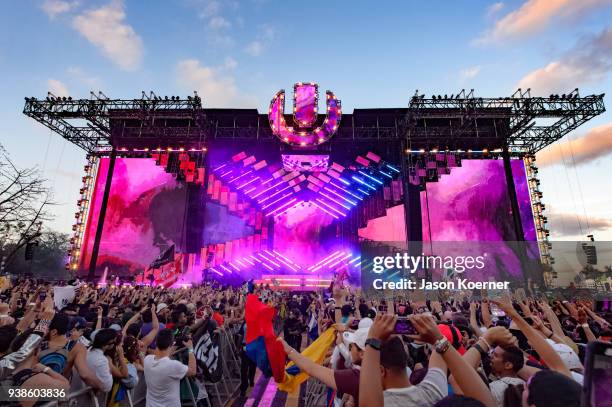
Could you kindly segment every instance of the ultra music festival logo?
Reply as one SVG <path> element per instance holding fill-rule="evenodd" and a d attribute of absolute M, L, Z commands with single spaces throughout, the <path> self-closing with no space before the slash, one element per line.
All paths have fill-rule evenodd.
<path fill-rule="evenodd" d="M 287 123 L 285 117 L 285 90 L 278 91 L 270 103 L 268 115 L 271 128 L 274 134 L 287 144 L 298 147 L 311 147 L 328 141 L 337 131 L 341 118 L 341 101 L 330 91 L 326 91 L 326 115 L 322 123 L 318 120 L 318 85 L 314 83 L 305 83 L 299 82 L 294 85 L 293 126 Z"/>

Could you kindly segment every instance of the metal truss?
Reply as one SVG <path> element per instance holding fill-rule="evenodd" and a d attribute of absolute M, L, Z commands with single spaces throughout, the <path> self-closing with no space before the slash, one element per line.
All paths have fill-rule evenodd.
<path fill-rule="evenodd" d="M 111 120 L 118 122 L 131 120 L 132 126 L 122 126 L 121 131 L 132 131 L 135 127 L 142 133 L 154 129 L 153 133 L 165 132 L 161 126 L 156 126 L 156 121 L 191 118 L 196 126 L 202 126 L 205 121 L 200 98 L 194 91 L 194 96 L 183 98 L 172 96 L 159 97 L 152 92 L 147 94 L 143 91 L 141 99 L 110 99 L 101 92 L 96 93 L 92 92 L 89 99 L 73 99 L 69 97 L 57 97 L 50 93 L 43 101 L 35 98 L 25 98 L 26 102 L 23 112 L 89 153 L 97 153 L 109 151 L 114 147 L 119 147 L 113 144 Z M 164 130 L 171 137 L 176 134 L 180 137 L 190 134 L 201 138 L 201 134 L 196 134 L 199 129 L 193 128 L 188 132 L 182 125 L 174 128 L 169 127 Z"/>
<path fill-rule="evenodd" d="M 519 90 L 509 97 L 493 98 L 475 97 L 473 90 L 467 94 L 464 89 L 456 95 L 439 95 L 428 98 L 417 93 L 412 97 L 407 108 L 379 109 L 357 109 L 351 114 L 345 114 L 332 144 L 344 142 L 372 142 L 378 140 L 405 140 L 409 149 L 486 149 L 508 148 L 513 155 L 534 154 L 604 111 L 603 94 L 580 97 L 577 89 L 566 95 L 551 95 L 547 97 L 531 97 L 529 91 Z M 256 109 L 204 109 L 197 93 L 186 98 L 157 96 L 152 92 L 147 95 L 143 91 L 141 99 L 110 99 L 100 92 L 95 95 L 92 91 L 90 99 L 59 98 L 51 94 L 43 100 L 27 97 L 23 112 L 89 153 L 106 154 L 113 149 L 162 148 L 170 147 L 201 148 L 208 139 L 275 141 L 268 125 L 267 115 L 258 113 Z"/>
<path fill-rule="evenodd" d="M 580 97 L 577 89 L 568 94 L 559 95 L 553 94 L 548 97 L 531 97 L 529 88 L 525 93 L 519 88 L 511 97 L 493 98 L 474 97 L 473 89 L 466 96 L 465 89 L 456 95 L 433 95 L 430 99 L 417 93 L 412 97 L 404 123 L 409 143 L 415 139 L 428 138 L 433 142 L 444 141 L 450 142 L 464 136 L 479 138 L 483 134 L 488 134 L 491 138 L 505 140 L 506 145 L 490 146 L 489 147 L 508 147 L 511 152 L 516 153 L 533 154 L 547 146 L 606 110 L 603 101 L 604 94 Z M 442 125 L 434 125 L 432 120 L 449 120 Z M 544 126 L 537 122 L 542 118 L 547 122 Z M 444 148 L 443 143 L 435 147 Z M 489 134 L 493 125 L 493 134 Z"/>

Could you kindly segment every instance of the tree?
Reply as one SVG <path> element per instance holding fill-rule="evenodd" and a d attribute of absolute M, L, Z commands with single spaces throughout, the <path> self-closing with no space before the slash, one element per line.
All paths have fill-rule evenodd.
<path fill-rule="evenodd" d="M 48 221 L 51 217 L 47 210 L 53 203 L 50 190 L 36 167 L 23 169 L 15 165 L 2 145 L 0 143 L 0 254 L 6 258 L 7 265 L 11 263 L 19 250 L 26 245 L 40 236 L 43 222 Z"/>
<path fill-rule="evenodd" d="M 62 279 L 66 280 L 71 278 L 70 274 L 65 268 L 67 252 L 70 246 L 68 234 L 61 233 L 53 231 L 43 231 L 37 239 L 39 244 L 35 249 L 32 261 L 25 260 L 25 246 L 18 249 L 12 261 L 7 268 L 7 272 L 18 275 L 32 274 L 33 277 L 49 280 L 53 280 Z"/>

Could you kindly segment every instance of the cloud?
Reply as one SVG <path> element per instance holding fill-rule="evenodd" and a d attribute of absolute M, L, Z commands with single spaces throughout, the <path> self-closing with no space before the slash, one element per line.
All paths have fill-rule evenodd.
<path fill-rule="evenodd" d="M 47 83 L 48 91 L 52 93 L 53 95 L 58 96 L 69 96 L 69 92 L 67 86 L 62 82 L 56 79 L 48 79 Z"/>
<path fill-rule="evenodd" d="M 474 78 L 478 75 L 481 69 L 481 66 L 474 66 L 467 68 L 460 71 L 460 75 L 461 79 L 465 80 Z"/>
<path fill-rule="evenodd" d="M 205 19 L 217 15 L 221 10 L 221 2 L 214 0 L 200 0 L 196 2 L 196 5 L 200 11 L 199 17 Z"/>
<path fill-rule="evenodd" d="M 208 26 L 212 29 L 217 30 L 223 29 L 225 28 L 229 28 L 231 25 L 228 20 L 220 16 L 215 16 L 209 20 Z"/>
<path fill-rule="evenodd" d="M 47 14 L 49 18 L 53 19 L 57 16 L 71 11 L 77 7 L 78 7 L 79 3 L 78 1 L 49 0 L 48 0 L 45 0 L 41 6 L 42 10 Z"/>
<path fill-rule="evenodd" d="M 536 157 L 538 166 L 543 167 L 563 163 L 570 165 L 582 165 L 608 155 L 612 153 L 612 123 L 607 123 L 591 129 L 584 135 L 573 140 L 568 139 L 550 146 L 538 153 Z"/>
<path fill-rule="evenodd" d="M 216 67 L 202 65 L 197 59 L 189 59 L 178 61 L 176 72 L 178 85 L 187 91 L 196 90 L 207 107 L 241 107 L 256 108 L 258 104 L 257 100 L 253 97 L 240 94 L 235 84 L 235 79 L 228 71 L 235 68 L 237 64 L 232 58 L 226 60 L 225 65 Z"/>
<path fill-rule="evenodd" d="M 245 52 L 252 56 L 260 56 L 263 50 L 263 46 L 261 42 L 257 41 L 254 41 L 250 43 L 245 47 Z"/>
<path fill-rule="evenodd" d="M 247 44 L 243 51 L 252 56 L 260 56 L 270 42 L 275 39 L 276 33 L 274 27 L 267 24 L 263 24 L 260 28 L 255 40 Z"/>
<path fill-rule="evenodd" d="M 612 26 L 596 35 L 582 38 L 558 59 L 525 75 L 518 83 L 518 88 L 532 88 L 532 93 L 536 92 L 545 95 L 552 93 L 566 93 L 583 84 L 596 83 L 602 80 L 612 68 Z"/>
<path fill-rule="evenodd" d="M 504 7 L 504 3 L 502 2 L 498 2 L 489 6 L 487 10 L 487 16 L 488 18 L 492 18 L 496 16 Z"/>
<path fill-rule="evenodd" d="M 143 52 L 143 45 L 141 39 L 130 25 L 125 22 L 126 16 L 124 5 L 122 0 L 113 0 L 108 4 L 97 9 L 93 9 L 75 17 L 73 21 L 73 27 L 91 43 L 100 49 L 106 57 L 107 57 L 123 70 L 129 71 L 133 71 L 139 68 L 142 60 Z"/>
<path fill-rule="evenodd" d="M 528 0 L 517 9 L 512 11 L 496 21 L 493 27 L 480 35 L 474 42 L 477 45 L 486 45 L 494 43 L 501 43 L 508 40 L 524 38 L 542 31 L 556 19 L 571 18 L 575 19 L 594 9 L 611 4 L 612 0 Z"/>
<path fill-rule="evenodd" d="M 66 70 L 71 79 L 87 87 L 91 90 L 97 90 L 101 88 L 101 80 L 97 77 L 91 76 L 85 72 L 79 67 L 70 67 Z"/>
<path fill-rule="evenodd" d="M 225 62 L 225 68 L 229 70 L 232 70 L 236 68 L 238 64 L 237 63 L 234 59 L 230 57 L 226 57 Z"/>
<path fill-rule="evenodd" d="M 552 237 L 571 236 L 579 236 L 587 233 L 587 223 L 585 218 L 580 215 L 569 213 L 563 213 L 549 212 L 545 214 L 548 219 L 548 224 Z M 588 232 L 606 231 L 612 229 L 612 220 L 603 218 L 588 217 Z"/>

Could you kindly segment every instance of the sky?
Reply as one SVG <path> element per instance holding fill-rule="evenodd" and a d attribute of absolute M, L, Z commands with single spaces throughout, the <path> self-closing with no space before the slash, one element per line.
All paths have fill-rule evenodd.
<path fill-rule="evenodd" d="M 518 87 L 531 88 L 532 95 L 562 94 L 579 87 L 581 95 L 612 93 L 612 0 L 443 1 L 317 1 L 303 2 L 260 0 L 159 0 L 139 1 L 117 0 L 25 0 L 0 3 L 0 142 L 20 167 L 38 167 L 53 189 L 56 205 L 51 209 L 55 217 L 48 227 L 66 233 L 71 231 L 86 154 L 22 113 L 25 97 L 44 98 L 49 90 L 58 97 L 88 98 L 90 90 L 100 91 L 112 98 L 139 98 L 142 91 L 153 91 L 158 95 L 190 95 L 195 89 L 202 98 L 204 107 L 255 107 L 265 112 L 271 98 L 278 89 L 290 89 L 296 81 L 317 81 L 321 90 L 330 89 L 341 99 L 345 113 L 355 108 L 405 107 L 416 90 L 427 95 L 457 93 L 461 88 L 473 89 L 478 97 L 510 96 Z M 553 240 L 576 240 L 592 232 L 597 240 L 612 240 L 612 113 L 606 112 L 538 154 L 542 192 Z M 610 110 L 610 96 L 604 99 Z"/>

